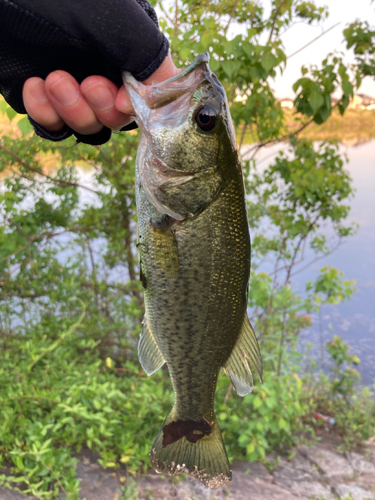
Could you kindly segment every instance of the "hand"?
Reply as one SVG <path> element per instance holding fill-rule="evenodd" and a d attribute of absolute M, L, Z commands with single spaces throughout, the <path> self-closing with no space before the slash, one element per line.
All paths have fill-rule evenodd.
<path fill-rule="evenodd" d="M 118 130 L 133 121 L 134 111 L 128 94 L 123 86 L 119 89 L 114 83 L 102 76 L 93 75 L 88 77 L 79 85 L 72 75 L 62 70 L 58 70 L 49 74 L 45 81 L 38 77 L 32 77 L 25 82 L 23 90 L 23 98 L 25 107 L 30 117 L 47 130 L 51 132 L 58 132 L 62 130 L 65 124 L 80 134 L 89 135 L 97 133 L 105 126 L 114 130 Z M 150 84 L 163 81 L 175 75 L 178 71 L 169 54 L 160 67 L 143 83 Z"/>

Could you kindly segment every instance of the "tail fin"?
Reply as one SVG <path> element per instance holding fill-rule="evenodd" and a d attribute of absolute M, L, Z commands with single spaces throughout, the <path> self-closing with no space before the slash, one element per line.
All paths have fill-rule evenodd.
<path fill-rule="evenodd" d="M 231 480 L 231 471 L 220 430 L 216 421 L 209 423 L 204 420 L 199 422 L 192 420 L 180 420 L 174 421 L 170 414 L 156 437 L 151 449 L 150 456 L 151 462 L 157 472 L 172 475 L 187 473 L 199 480 L 208 488 L 214 488 L 230 484 Z"/>

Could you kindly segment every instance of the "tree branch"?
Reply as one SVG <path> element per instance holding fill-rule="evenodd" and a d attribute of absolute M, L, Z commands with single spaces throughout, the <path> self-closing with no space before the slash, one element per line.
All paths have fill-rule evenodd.
<path fill-rule="evenodd" d="M 245 136 L 246 131 L 247 127 L 247 124 L 245 123 L 242 131 L 239 147 L 239 149 L 241 149 Z"/>
<path fill-rule="evenodd" d="M 227 32 L 229 28 L 229 27 L 234 15 L 236 7 L 237 7 L 238 1 L 239 0 L 235 0 L 235 1 L 232 8 L 229 20 L 226 27 L 225 28 L 224 32 L 225 36 Z"/>
<path fill-rule="evenodd" d="M 15 226 L 17 231 L 24 237 L 28 240 L 28 243 L 19 249 L 4 257 L 0 258 L 0 262 L 5 261 L 21 252 L 30 246 L 36 241 L 40 240 L 44 238 L 52 238 L 52 237 L 71 232 L 75 233 L 76 232 L 81 232 L 86 231 L 92 229 L 91 227 L 80 227 L 74 228 L 67 230 L 55 232 L 46 232 L 39 235 L 33 237 L 24 232 L 13 220 L 9 220 L 10 223 Z"/>
<path fill-rule="evenodd" d="M 287 57 L 287 59 L 289 59 L 306 48 L 320 38 L 326 34 L 330 31 L 337 26 L 341 24 L 341 22 L 338 22 L 325 31 L 323 31 L 320 35 L 316 37 L 305 45 L 300 48 Z"/>
<path fill-rule="evenodd" d="M 94 193 L 99 194 L 98 192 L 92 189 L 75 182 L 66 181 L 61 179 L 57 179 L 52 177 L 38 169 L 33 167 L 24 161 L 15 153 L 9 149 L 0 144 L 0 149 L 11 156 L 13 158 L 21 165 L 28 170 L 32 172 L 40 175 L 46 178 L 52 182 L 60 184 L 66 186 L 75 187 L 79 187 L 85 189 Z"/>
<path fill-rule="evenodd" d="M 320 256 L 317 257 L 311 261 L 303 267 L 295 272 L 291 274 L 291 278 L 292 277 L 308 268 L 310 266 L 317 261 L 322 259 L 331 254 L 339 248 L 343 243 L 341 239 L 342 238 L 340 238 L 337 244 L 332 248 L 331 249 Z"/>
<path fill-rule="evenodd" d="M 282 1 L 277 9 L 273 18 L 271 29 L 267 43 L 267 44 L 270 43 L 274 32 L 276 23 L 280 10 L 284 3 L 284 1 Z"/>

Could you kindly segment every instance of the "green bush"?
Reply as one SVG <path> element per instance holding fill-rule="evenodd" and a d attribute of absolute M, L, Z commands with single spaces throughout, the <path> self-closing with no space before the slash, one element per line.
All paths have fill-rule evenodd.
<path fill-rule="evenodd" d="M 126 464 L 129 470 L 140 471 L 145 464 L 148 468 L 148 455 L 151 444 L 173 401 L 173 396 L 169 379 L 162 370 L 149 379 L 142 371 L 138 363 L 127 362 L 118 370 L 109 358 L 105 361 L 100 359 L 100 353 L 93 342 L 84 340 L 74 333 L 70 339 L 42 357 L 30 370 L 33 350 L 41 340 L 37 335 L 29 343 L 20 338 L 12 339 L 3 352 L 0 373 L 0 462 L 3 466 L 10 464 L 12 476 L 0 476 L 2 484 L 21 487 L 24 491 L 42 498 L 55 498 L 59 487 L 77 499 L 78 482 L 75 476 L 76 460 L 73 455 L 85 446 L 101 454 L 100 463 L 105 467 L 117 467 L 121 463 Z"/>
<path fill-rule="evenodd" d="M 223 377 L 219 379 L 219 387 L 217 400 L 224 402 L 218 403 L 216 409 L 220 427 L 222 431 L 230 459 L 255 461 L 265 459 L 267 453 L 284 450 L 296 443 L 297 435 L 307 429 L 303 419 L 311 412 L 312 404 L 304 387 L 303 380 L 296 374 L 290 373 L 278 377 L 272 372 L 265 372 L 263 385 L 257 385 L 253 393 L 241 399 L 235 394 L 224 404 L 225 392 L 228 388 L 228 381 Z"/>
<path fill-rule="evenodd" d="M 75 474 L 76 460 L 74 456 L 83 446 L 101 454 L 99 462 L 105 467 L 117 467 L 123 463 L 133 474 L 149 467 L 148 454 L 154 437 L 173 403 L 173 392 L 166 371 L 160 370 L 150 378 L 146 376 L 137 362 L 128 361 L 119 366 L 111 359 L 102 360 L 94 342 L 80 338 L 74 331 L 65 341 L 44 353 L 35 364 L 34 350 L 42 339 L 36 334 L 30 342 L 16 337 L 9 340 L 3 352 L 0 374 L 0 413 L 1 431 L 0 435 L 1 465 L 11 465 L 11 476 L 0 475 L 0 483 L 46 499 L 56 498 L 59 488 L 70 494 L 72 499 L 77 498 L 79 484 Z M 255 388 L 254 394 L 241 398 L 231 391 L 228 379 L 220 374 L 216 402 L 216 411 L 230 459 L 242 459 L 255 460 L 264 459 L 266 453 L 294 443 L 296 432 L 303 430 L 303 418 L 310 410 L 309 402 L 301 379 L 296 375 L 288 374 L 277 378 L 271 373 L 265 373 L 265 383 Z"/>
<path fill-rule="evenodd" d="M 375 408 L 374 391 L 369 387 L 362 387 L 360 383 L 361 377 L 359 373 L 354 367 L 360 364 L 359 358 L 349 352 L 350 346 L 342 340 L 340 336 L 334 335 L 333 339 L 326 344 L 326 349 L 331 357 L 330 374 L 320 373 L 318 383 L 314 385 L 313 396 L 320 411 L 334 417 L 337 430 L 343 438 L 347 449 L 354 447 L 375 434 Z"/>

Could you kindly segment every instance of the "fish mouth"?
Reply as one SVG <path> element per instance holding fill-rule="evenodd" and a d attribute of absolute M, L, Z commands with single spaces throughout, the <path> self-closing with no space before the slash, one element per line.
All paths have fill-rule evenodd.
<path fill-rule="evenodd" d="M 197 56 L 190 65 L 183 69 L 178 73 L 172 77 L 158 84 L 155 84 L 154 87 L 156 87 L 160 86 L 164 83 L 169 83 L 180 80 L 189 74 L 199 66 L 203 64 L 207 64 L 208 65 L 210 58 L 209 53 L 205 52 Z M 208 71 L 211 73 L 209 69 Z"/>
<path fill-rule="evenodd" d="M 150 110 L 154 110 L 162 107 L 172 102 L 188 92 L 194 91 L 212 73 L 208 65 L 210 57 L 208 53 L 202 53 L 194 59 L 192 63 L 172 77 L 162 82 L 150 85 L 145 85 L 138 81 L 128 72 L 122 72 L 125 88 L 134 90 L 139 95 Z M 186 80 L 185 85 L 181 85 L 182 80 Z"/>

